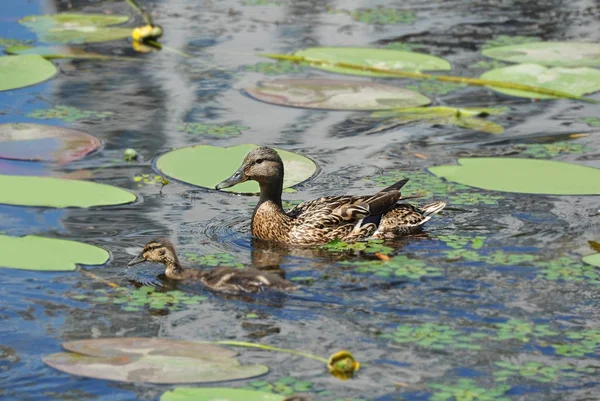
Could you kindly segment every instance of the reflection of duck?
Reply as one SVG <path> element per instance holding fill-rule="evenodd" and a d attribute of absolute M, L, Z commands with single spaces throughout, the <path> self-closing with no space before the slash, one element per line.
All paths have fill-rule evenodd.
<path fill-rule="evenodd" d="M 280 290 L 291 290 L 296 289 L 291 283 L 276 273 L 250 268 L 241 269 L 230 267 L 219 267 L 206 271 L 186 269 L 180 263 L 172 243 L 166 239 L 155 239 L 146 244 L 141 253 L 128 263 L 128 267 L 147 261 L 165 264 L 165 277 L 174 280 L 197 280 L 212 290 L 231 293 L 238 293 L 242 292 L 251 293 L 260 292 L 267 288 L 272 288 Z"/>
<path fill-rule="evenodd" d="M 372 195 L 358 196 L 329 196 L 301 203 L 286 213 L 283 209 L 281 198 L 283 186 L 284 172 L 283 162 L 275 150 L 267 147 L 260 147 L 254 149 L 247 154 L 241 166 L 231 177 L 217 185 L 216 189 L 227 188 L 248 180 L 258 181 L 260 188 L 260 199 L 252 218 L 252 234 L 256 237 L 267 240 L 299 245 L 324 243 L 337 239 L 347 241 L 353 241 L 369 238 L 391 238 L 418 231 L 424 223 L 446 206 L 446 202 L 437 202 L 421 207 L 396 203 L 402 199 L 399 189 L 409 180 L 404 179 Z"/>

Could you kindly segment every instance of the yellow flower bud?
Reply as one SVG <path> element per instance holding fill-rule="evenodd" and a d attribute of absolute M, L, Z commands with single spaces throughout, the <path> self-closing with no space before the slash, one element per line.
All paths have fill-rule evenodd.
<path fill-rule="evenodd" d="M 360 367 L 360 363 L 356 361 L 350 352 L 346 351 L 339 351 L 330 357 L 327 365 L 329 372 L 334 376 L 342 380 L 346 380 L 353 377 L 354 373 L 358 371 Z"/>

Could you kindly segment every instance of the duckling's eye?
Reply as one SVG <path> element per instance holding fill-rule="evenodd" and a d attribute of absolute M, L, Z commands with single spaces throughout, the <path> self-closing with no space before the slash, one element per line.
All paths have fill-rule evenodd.
<path fill-rule="evenodd" d="M 264 160 L 265 159 L 258 159 L 254 162 L 257 164 L 261 164 Z"/>
<path fill-rule="evenodd" d="M 159 252 L 160 257 L 161 256 L 164 256 L 166 254 L 166 250 L 165 249 L 161 249 Z"/>

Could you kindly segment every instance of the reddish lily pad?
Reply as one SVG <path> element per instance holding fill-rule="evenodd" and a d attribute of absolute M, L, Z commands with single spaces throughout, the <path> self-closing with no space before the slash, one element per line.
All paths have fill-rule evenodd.
<path fill-rule="evenodd" d="M 314 109 L 335 110 L 383 110 L 397 108 L 415 107 L 427 105 L 432 101 L 420 93 L 396 86 L 380 84 L 373 82 L 349 80 L 313 79 L 280 79 L 262 82 L 257 87 L 245 88 L 246 93 L 258 100 L 279 105 Z"/>
<path fill-rule="evenodd" d="M 39 124 L 17 123 L 0 124 L 0 158 L 18 160 L 56 162 L 60 164 L 64 164 L 81 158 L 97 149 L 102 145 L 100 140 L 82 131 L 66 128 Z"/>
<path fill-rule="evenodd" d="M 66 349 L 80 351 L 71 353 L 65 352 L 52 354 L 43 358 L 44 362 L 54 368 L 73 375 L 125 382 L 142 382 L 163 384 L 172 383 L 203 383 L 250 378 L 267 373 L 269 369 L 264 365 L 242 365 L 234 358 L 236 352 L 212 345 L 193 342 L 163 339 L 133 338 L 114 338 L 112 339 L 95 339 L 70 342 L 63 344 Z"/>

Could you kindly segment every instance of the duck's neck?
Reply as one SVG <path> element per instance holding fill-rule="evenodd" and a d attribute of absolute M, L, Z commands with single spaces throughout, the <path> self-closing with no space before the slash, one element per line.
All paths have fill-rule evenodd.
<path fill-rule="evenodd" d="M 165 264 L 165 277 L 172 279 L 183 279 L 183 274 L 185 270 L 178 260 L 177 256 L 174 257 L 167 260 Z"/>
<path fill-rule="evenodd" d="M 268 201 L 274 204 L 279 207 L 279 209 L 283 210 L 282 203 L 283 177 L 279 179 L 275 180 L 264 183 L 260 183 L 260 198 L 259 203 L 257 207 L 263 203 Z"/>

